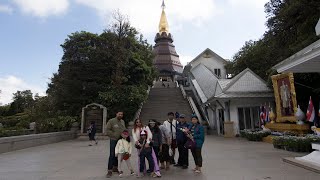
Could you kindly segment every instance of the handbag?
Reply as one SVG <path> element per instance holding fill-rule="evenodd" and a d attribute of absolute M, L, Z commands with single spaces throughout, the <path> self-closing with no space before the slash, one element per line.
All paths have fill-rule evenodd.
<path fill-rule="evenodd" d="M 196 146 L 196 142 L 189 138 L 188 139 L 187 141 L 184 145 L 184 147 L 187 149 L 194 149 Z"/>
<path fill-rule="evenodd" d="M 130 158 L 130 154 L 128 152 L 124 152 L 122 156 L 122 160 L 128 160 Z M 123 150 L 125 151 L 123 141 L 121 141 L 123 146 Z"/>
<path fill-rule="evenodd" d="M 128 160 L 130 158 L 130 154 L 127 152 L 125 152 L 122 157 L 123 160 Z"/>

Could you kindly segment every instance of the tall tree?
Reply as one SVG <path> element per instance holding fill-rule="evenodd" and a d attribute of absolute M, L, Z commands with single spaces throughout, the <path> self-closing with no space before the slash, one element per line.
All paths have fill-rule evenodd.
<path fill-rule="evenodd" d="M 32 90 L 26 90 L 22 91 L 18 91 L 15 93 L 13 93 L 13 102 L 10 104 L 9 113 L 11 115 L 18 113 L 24 112 L 24 110 L 33 106 L 34 104 L 33 93 L 30 91 Z"/>
<path fill-rule="evenodd" d="M 314 28 L 320 16 L 320 0 L 270 0 L 265 6 L 265 11 L 267 15 L 268 19 L 266 23 L 268 29 L 265 33 L 262 38 L 256 41 L 251 40 L 245 43 L 245 44 L 235 55 L 232 62 L 229 62 L 226 67 L 229 73 L 236 75 L 246 68 L 248 67 L 258 74 L 260 76 L 271 84 L 270 76 L 277 72 L 271 69 L 274 65 L 282 61 L 305 47 L 318 39 L 318 38 L 315 34 Z M 295 77 L 298 97 L 302 98 L 301 100 L 305 101 L 306 97 L 313 93 L 319 93 L 320 84 L 314 82 L 320 82 L 320 76 L 317 72 L 312 74 L 295 74 Z M 305 95 L 307 90 L 308 95 Z"/>
<path fill-rule="evenodd" d="M 87 32 L 78 32 L 71 34 L 62 46 L 64 53 L 58 72 L 54 74 L 49 85 L 47 92 L 53 100 L 55 110 L 72 116 L 79 115 L 82 107 L 89 103 L 96 102 L 107 106 L 109 115 L 113 116 L 115 111 L 120 109 L 125 111 L 128 116 L 132 117 L 139 105 L 146 97 L 147 86 L 151 84 L 154 77 L 154 70 L 152 66 L 152 48 L 148 43 L 138 36 L 138 32 L 131 26 L 129 21 L 122 15 L 119 12 L 115 14 L 113 24 L 100 35 L 94 34 Z"/>

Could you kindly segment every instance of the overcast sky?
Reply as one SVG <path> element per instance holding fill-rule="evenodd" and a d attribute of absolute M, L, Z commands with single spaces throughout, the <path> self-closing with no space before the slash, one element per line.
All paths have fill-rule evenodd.
<path fill-rule="evenodd" d="M 56 72 L 63 53 L 60 46 L 68 35 L 76 31 L 87 31 L 100 34 L 110 22 L 111 13 L 118 9 L 124 14 L 128 15 L 132 25 L 138 29 L 150 43 L 154 44 L 154 37 L 157 31 L 160 17 L 162 0 L 0 0 L 0 88 L 2 92 L 0 96 L 0 103 L 5 104 L 12 102 L 12 94 L 18 90 L 30 89 L 35 93 L 45 94 L 50 77 Z M 209 48 L 224 58 L 229 60 L 244 45 L 245 41 L 260 39 L 266 30 L 265 21 L 264 4 L 269 0 L 165 0 L 167 17 L 170 31 L 174 38 L 174 43 L 181 62 L 185 65 L 204 50 Z"/>

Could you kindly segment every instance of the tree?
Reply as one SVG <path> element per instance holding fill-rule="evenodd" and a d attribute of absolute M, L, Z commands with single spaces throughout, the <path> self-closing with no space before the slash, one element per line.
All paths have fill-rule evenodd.
<path fill-rule="evenodd" d="M 248 67 L 264 79 L 268 81 L 270 86 L 271 86 L 270 76 L 277 73 L 271 69 L 274 65 L 280 62 L 317 40 L 318 38 L 315 34 L 314 28 L 320 16 L 320 0 L 270 0 L 265 6 L 265 11 L 267 15 L 268 19 L 266 23 L 268 29 L 265 33 L 262 38 L 256 41 L 247 41 L 243 47 L 235 54 L 233 61 L 228 63 L 226 67 L 229 73 L 236 75 Z M 320 84 L 315 82 L 320 82 L 320 77 L 319 73 L 311 73 L 309 74 L 295 74 L 295 82 L 298 102 L 308 102 L 309 96 L 312 95 L 319 95 Z"/>
<path fill-rule="evenodd" d="M 33 106 L 34 102 L 33 95 L 31 91 L 32 90 L 26 90 L 22 91 L 18 91 L 15 93 L 13 93 L 13 101 L 10 105 L 9 111 L 9 115 L 14 115 L 12 114 L 20 113 L 24 112 L 24 110 Z"/>
<path fill-rule="evenodd" d="M 80 114 L 81 108 L 87 104 L 94 102 L 104 104 L 108 109 L 108 115 L 113 116 L 116 111 L 120 109 L 124 111 L 131 118 L 141 103 L 146 97 L 146 92 L 148 85 L 151 85 L 154 78 L 155 71 L 152 66 L 152 48 L 138 33 L 130 24 L 126 18 L 118 12 L 114 16 L 114 23 L 100 35 L 89 33 L 91 32 L 78 32 L 70 34 L 62 46 L 64 54 L 60 63 L 58 72 L 54 74 L 49 85 L 47 92 L 52 99 L 54 109 L 67 115 L 75 116 Z"/>

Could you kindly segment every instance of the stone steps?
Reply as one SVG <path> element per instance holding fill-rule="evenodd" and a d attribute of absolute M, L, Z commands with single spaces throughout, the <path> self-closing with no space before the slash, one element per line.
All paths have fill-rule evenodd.
<path fill-rule="evenodd" d="M 176 84 L 172 82 L 170 82 L 170 88 L 165 88 L 161 86 L 161 82 L 156 82 L 154 86 L 150 91 L 148 99 L 143 106 L 140 116 L 140 118 L 143 122 L 145 125 L 149 120 L 150 119 L 155 119 L 161 122 L 165 121 L 167 118 L 167 113 L 170 112 L 178 112 L 181 114 L 185 114 L 189 120 L 190 116 L 191 118 L 192 111 L 190 106 L 187 100 L 183 98 L 183 96 L 180 89 L 178 88 L 174 88 L 172 87 Z M 167 83 L 169 82 L 165 82 L 163 83 Z"/>

